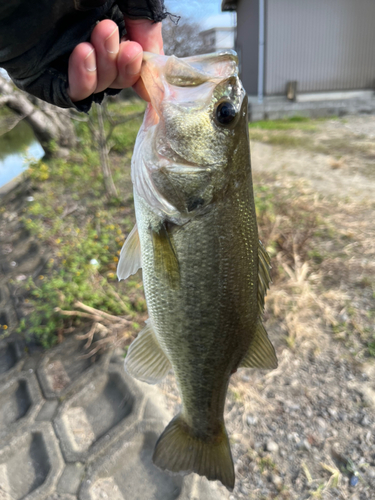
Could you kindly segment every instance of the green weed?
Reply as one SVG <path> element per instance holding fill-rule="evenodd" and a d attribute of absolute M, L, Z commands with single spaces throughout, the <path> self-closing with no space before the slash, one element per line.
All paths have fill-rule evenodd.
<path fill-rule="evenodd" d="M 269 470 L 273 470 L 276 468 L 276 464 L 275 463 L 271 458 L 271 457 L 267 455 L 258 459 L 258 464 L 262 473 L 265 471 Z"/>
<path fill-rule="evenodd" d="M 373 341 L 368 343 L 367 348 L 368 348 L 368 352 L 370 356 L 375 358 L 375 337 Z"/>
<path fill-rule="evenodd" d="M 316 122 L 308 118 L 300 116 L 296 116 L 289 118 L 285 119 L 273 120 L 268 120 L 249 123 L 249 129 L 274 130 L 303 130 L 314 131 L 318 128 Z"/>
<path fill-rule="evenodd" d="M 32 163 L 29 173 L 32 182 L 37 188 L 34 194 L 34 201 L 26 206 L 22 219 L 25 227 L 48 251 L 51 257 L 42 275 L 28 281 L 25 285 L 25 295 L 32 312 L 21 321 L 19 329 L 47 348 L 57 342 L 58 337 L 67 328 L 79 324 L 79 319 L 65 318 L 57 310 L 71 310 L 77 300 L 89 306 L 116 315 L 134 317 L 145 312 L 146 308 L 141 285 L 135 280 L 125 284 L 117 282 L 116 269 L 121 247 L 134 222 L 132 206 L 128 205 L 132 201 L 129 158 L 122 159 L 114 156 L 113 177 L 119 187 L 120 199 L 107 201 L 97 150 L 86 122 L 77 122 L 77 129 L 80 145 L 67 159 L 54 159 Z M 133 147 L 139 125 L 132 124 L 132 133 L 119 127 L 118 137 L 125 138 L 121 147 Z M 125 117 L 144 106 L 137 103 L 117 103 L 118 112 Z M 132 328 L 139 328 L 139 324 L 135 321 Z"/>

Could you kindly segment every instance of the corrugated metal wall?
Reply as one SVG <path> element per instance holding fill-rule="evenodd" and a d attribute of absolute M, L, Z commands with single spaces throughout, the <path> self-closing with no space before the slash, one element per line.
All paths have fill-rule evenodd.
<path fill-rule="evenodd" d="M 259 0 L 239 0 L 237 6 L 237 31 L 236 48 L 240 62 L 240 75 L 245 88 L 248 94 L 252 95 L 256 95 L 258 91 L 258 71 L 259 17 Z"/>
<path fill-rule="evenodd" d="M 265 90 L 266 94 L 285 94 L 286 82 L 293 80 L 298 80 L 298 92 L 305 92 L 360 89 L 374 89 L 375 75 L 375 0 L 267 0 L 266 17 L 266 33 Z"/>

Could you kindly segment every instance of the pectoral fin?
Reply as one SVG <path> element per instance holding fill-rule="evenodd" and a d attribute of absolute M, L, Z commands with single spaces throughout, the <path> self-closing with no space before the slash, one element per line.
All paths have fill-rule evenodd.
<path fill-rule="evenodd" d="M 126 279 L 131 275 L 135 274 L 141 266 L 141 253 L 140 242 L 137 225 L 136 223 L 132 230 L 126 239 L 121 251 L 118 265 L 117 270 L 117 275 L 119 280 Z"/>
<path fill-rule="evenodd" d="M 257 326 L 255 335 L 245 356 L 240 365 L 240 367 L 249 368 L 272 369 L 277 368 L 278 364 L 276 354 L 273 346 L 261 321 L 259 319 Z"/>
<path fill-rule="evenodd" d="M 178 260 L 171 236 L 169 233 L 165 223 L 163 223 L 157 231 L 152 229 L 152 237 L 154 256 L 154 265 L 155 275 L 164 282 L 166 282 L 173 289 L 178 288 L 180 281 L 180 273 Z"/>
<path fill-rule="evenodd" d="M 131 375 L 141 381 L 153 384 L 163 379 L 171 369 L 171 365 L 167 357 L 161 347 L 156 337 L 150 320 L 147 320 L 145 328 L 138 334 L 137 338 L 133 341 L 128 350 L 125 360 L 125 370 Z"/>
<path fill-rule="evenodd" d="M 271 267 L 270 264 L 271 260 L 266 250 L 259 240 L 258 253 L 258 301 L 259 313 L 260 317 L 262 317 L 264 310 L 265 297 L 269 288 L 271 281 L 270 271 Z"/>

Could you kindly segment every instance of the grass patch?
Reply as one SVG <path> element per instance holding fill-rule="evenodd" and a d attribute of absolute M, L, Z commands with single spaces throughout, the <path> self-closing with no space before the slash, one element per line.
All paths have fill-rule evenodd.
<path fill-rule="evenodd" d="M 373 144 L 362 144 L 359 137 L 354 137 L 350 139 L 344 137 L 342 138 L 332 138 L 324 140 L 314 146 L 313 149 L 314 151 L 319 152 L 323 154 L 341 157 L 345 155 L 356 156 L 361 156 L 366 159 L 373 160 L 375 159 L 375 149 Z"/>
<path fill-rule="evenodd" d="M 146 106 L 144 102 L 139 99 L 134 99 L 130 101 L 123 101 L 122 106 L 122 114 L 125 119 L 129 117 L 134 117 L 134 118 L 114 128 L 114 130 L 110 140 L 110 146 L 114 152 L 122 154 L 127 153 L 131 154 L 134 146 L 135 140 L 143 119 L 143 115 Z M 109 115 L 114 114 L 118 115 L 119 109 L 118 103 L 113 102 L 108 104 L 108 111 Z M 110 126 L 108 120 L 106 124 L 107 132 Z"/>
<path fill-rule="evenodd" d="M 375 358 L 375 338 L 373 341 L 368 343 L 368 351 L 370 356 Z"/>
<path fill-rule="evenodd" d="M 132 185 L 130 177 L 130 158 L 140 120 L 136 123 L 127 122 L 127 132 L 114 130 L 113 136 L 116 142 L 116 153 L 111 155 L 113 176 L 122 200 L 107 200 L 96 146 L 93 142 L 87 123 L 79 122 L 76 129 L 81 143 L 79 149 L 71 153 L 68 159 L 54 159 L 47 162 L 39 161 L 31 165 L 29 172 L 35 191 L 33 195 L 34 201 L 26 206 L 22 218 L 25 227 L 40 243 L 43 248 L 47 248 L 51 256 L 43 273 L 34 280 L 30 278 L 25 285 L 25 299 L 33 311 L 21 321 L 20 330 L 47 348 L 56 343 L 61 335 L 82 323 L 79 317 L 64 317 L 57 310 L 71 310 L 77 301 L 115 316 L 126 316 L 133 323 L 123 337 L 134 335 L 147 309 L 139 280 L 117 283 L 116 269 L 120 251 L 126 236 L 131 230 L 135 222 L 132 201 Z M 142 108 L 137 102 L 133 104 L 118 102 L 116 106 L 117 114 L 125 118 Z"/>
<path fill-rule="evenodd" d="M 281 181 L 264 174 L 254 175 L 255 200 L 260 237 L 272 259 L 272 285 L 267 299 L 266 320 L 280 331 L 280 324 L 285 334 L 283 340 L 291 350 L 298 349 L 305 340 L 313 340 L 318 350 L 322 348 L 325 332 L 330 332 L 331 338 L 343 344 L 358 359 L 375 356 L 375 346 L 373 325 L 375 316 L 374 301 L 375 280 L 373 264 L 373 243 L 372 214 L 370 210 L 345 200 L 335 203 L 320 198 L 300 182 Z"/>
<path fill-rule="evenodd" d="M 279 146 L 290 149 L 301 149 L 305 150 L 314 151 L 315 150 L 313 141 L 310 137 L 298 136 L 293 135 L 277 131 L 274 133 L 270 133 L 270 131 L 264 131 L 257 129 L 250 129 L 250 140 L 261 142 L 275 146 Z"/>
<path fill-rule="evenodd" d="M 263 174 L 255 174 L 254 179 L 255 203 L 258 224 L 261 238 L 272 258 L 282 251 L 283 258 L 292 263 L 296 251 L 303 259 L 307 259 L 309 252 L 314 250 L 311 247 L 311 240 L 321 223 L 320 217 L 310 201 L 310 195 L 306 193 L 306 189 L 302 183 L 295 183 L 288 186 L 283 185 L 271 176 L 267 176 Z M 278 270 L 274 270 L 274 277 Z"/>
<path fill-rule="evenodd" d="M 249 125 L 249 129 L 274 130 L 282 131 L 285 130 L 304 130 L 313 131 L 317 130 L 317 124 L 318 120 L 312 120 L 308 118 L 300 116 L 296 116 L 285 119 L 273 120 L 267 120 L 255 122 L 251 122 Z"/>
<path fill-rule="evenodd" d="M 249 132 L 251 140 L 285 148 L 290 149 L 304 150 L 309 152 L 327 155 L 339 159 L 349 156 L 357 156 L 369 162 L 367 176 L 373 176 L 373 170 L 372 165 L 375 158 L 375 149 L 373 143 L 365 140 L 367 136 L 359 135 L 355 135 L 335 137 L 329 136 L 321 132 L 320 124 L 327 118 L 313 120 L 302 117 L 293 117 L 285 120 L 275 120 L 254 122 L 249 124 Z"/>
<path fill-rule="evenodd" d="M 276 469 L 276 465 L 275 463 L 269 455 L 265 455 L 267 456 L 261 457 L 258 460 L 258 464 L 262 474 L 264 472 L 267 471 L 272 471 Z"/>

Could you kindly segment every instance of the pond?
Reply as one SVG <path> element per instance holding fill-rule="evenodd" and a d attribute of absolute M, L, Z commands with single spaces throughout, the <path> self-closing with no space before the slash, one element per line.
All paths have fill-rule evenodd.
<path fill-rule="evenodd" d="M 16 177 L 27 168 L 29 161 L 33 159 L 39 159 L 44 156 L 44 151 L 40 145 L 36 140 L 30 126 L 22 120 L 18 125 L 4 135 L 0 135 L 0 188 Z"/>

